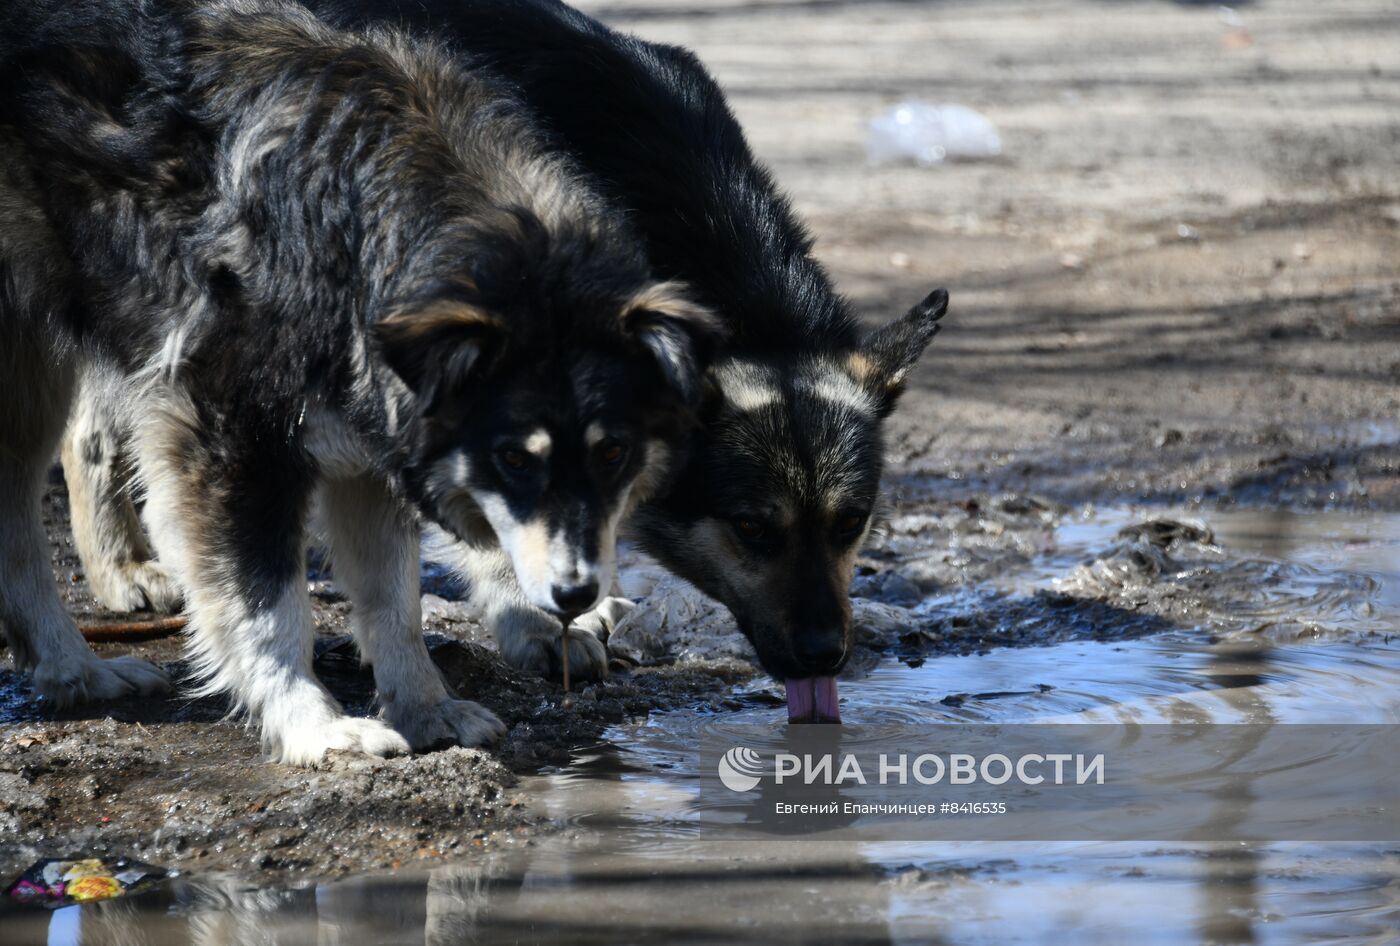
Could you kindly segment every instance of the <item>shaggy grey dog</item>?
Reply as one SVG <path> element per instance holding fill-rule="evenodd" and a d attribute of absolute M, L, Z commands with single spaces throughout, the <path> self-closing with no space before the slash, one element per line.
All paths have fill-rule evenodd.
<path fill-rule="evenodd" d="M 0 52 L 0 442 L 0 624 L 39 693 L 60 703 L 160 689 L 163 674 L 134 658 L 96 659 L 53 590 L 38 500 L 80 372 L 121 417 L 79 421 L 73 450 L 100 465 L 104 431 L 129 430 L 156 553 L 188 600 L 193 657 L 209 689 L 226 692 L 258 721 L 267 750 L 282 760 L 307 764 L 331 748 L 388 754 L 445 741 L 480 744 L 503 730 L 492 713 L 447 691 L 420 638 L 417 525 L 423 516 L 474 548 L 501 548 L 528 603 L 567 622 L 610 588 L 615 532 L 629 510 L 661 488 L 685 440 L 716 322 L 675 284 L 656 281 L 628 228 L 541 141 L 521 104 L 435 45 L 387 29 L 333 30 L 298 6 L 273 1 L 0 3 L 9 31 Z M 306 521 L 318 502 L 364 658 L 375 667 L 382 720 L 349 719 L 311 672 L 312 621 L 305 580 Z"/>

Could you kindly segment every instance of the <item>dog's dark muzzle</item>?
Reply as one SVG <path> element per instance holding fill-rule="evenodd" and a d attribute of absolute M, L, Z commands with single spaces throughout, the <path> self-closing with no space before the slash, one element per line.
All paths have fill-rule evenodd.
<path fill-rule="evenodd" d="M 816 630 L 798 631 L 793 642 L 793 654 L 801 670 L 810 675 L 815 676 L 837 672 L 846 659 L 848 647 L 844 630 L 838 627 Z"/>

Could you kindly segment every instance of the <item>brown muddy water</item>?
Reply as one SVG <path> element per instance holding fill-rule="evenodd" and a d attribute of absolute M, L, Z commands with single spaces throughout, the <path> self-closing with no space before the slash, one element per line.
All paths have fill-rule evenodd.
<path fill-rule="evenodd" d="M 94 905 L 0 913 L 0 941 L 6 944 L 443 944 L 473 942 L 624 943 L 713 942 L 1233 944 L 1400 943 L 1400 844 L 1387 838 L 1373 843 L 937 842 L 825 843 L 820 840 L 716 841 L 723 816 L 696 805 L 695 744 L 708 733 L 780 718 L 772 685 L 753 681 L 711 712 L 669 711 L 609 731 L 602 743 L 576 752 L 571 765 L 524 779 L 519 790 L 559 828 L 455 864 L 275 888 L 233 876 L 187 873 L 146 894 Z M 1033 539 L 1036 551 L 970 585 L 928 589 L 909 610 L 973 644 L 950 651 L 908 640 L 843 684 L 843 716 L 848 723 L 1169 722 L 1273 723 L 1400 722 L 1400 516 L 1351 513 L 1197 512 L 1175 517 L 1211 530 L 1188 535 L 1190 550 L 1168 535 L 1105 555 L 1124 528 L 1161 515 L 1160 509 L 1085 509 Z M 1130 621 L 1133 632 L 1052 633 L 1040 605 L 1052 612 L 1061 594 L 1091 594 L 1114 605 L 1097 619 Z M 1034 646 L 1013 646 L 1018 620 Z M 887 548 L 899 552 L 898 522 Z M 966 633 L 988 627 L 985 641 Z"/>

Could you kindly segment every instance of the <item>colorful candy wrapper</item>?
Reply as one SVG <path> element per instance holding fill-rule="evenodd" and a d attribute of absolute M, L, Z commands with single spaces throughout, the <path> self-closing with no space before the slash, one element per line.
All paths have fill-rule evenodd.
<path fill-rule="evenodd" d="M 7 900 L 55 908 L 72 904 L 114 898 L 139 891 L 168 876 L 166 869 L 126 858 L 110 860 L 88 858 L 84 859 L 51 859 L 37 862 L 6 888 L 4 895 Z"/>

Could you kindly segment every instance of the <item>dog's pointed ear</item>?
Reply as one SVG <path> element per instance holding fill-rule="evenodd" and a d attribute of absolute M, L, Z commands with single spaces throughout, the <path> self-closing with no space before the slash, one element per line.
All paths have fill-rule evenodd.
<path fill-rule="evenodd" d="M 501 337 L 503 327 L 497 318 L 477 306 L 455 299 L 438 299 L 426 303 L 395 306 L 388 315 L 374 326 L 373 332 L 384 361 L 418 398 L 423 414 L 430 414 L 438 408 L 443 397 L 458 390 L 484 371 Z"/>
<path fill-rule="evenodd" d="M 853 378 L 874 396 L 882 417 L 889 414 L 902 391 L 910 371 L 940 328 L 939 321 L 947 311 L 949 294 L 941 288 L 934 291 L 902 317 L 876 330 L 866 337 L 859 349 L 848 357 L 847 366 Z"/>
<path fill-rule="evenodd" d="M 683 403 L 690 407 L 698 406 L 702 395 L 704 374 L 725 334 L 722 323 L 712 311 L 690 299 L 683 285 L 673 281 L 652 284 L 635 295 L 623 309 L 624 330 L 638 340 L 651 354 L 667 383 Z"/>

